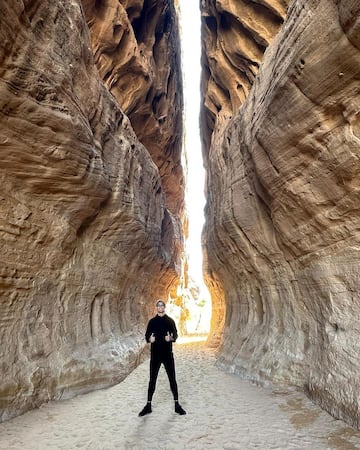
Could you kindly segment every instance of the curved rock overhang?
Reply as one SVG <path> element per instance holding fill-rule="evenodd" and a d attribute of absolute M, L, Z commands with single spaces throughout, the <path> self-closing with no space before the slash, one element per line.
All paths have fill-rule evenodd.
<path fill-rule="evenodd" d="M 0 419 L 5 420 L 51 399 L 64 398 L 121 381 L 140 361 L 143 348 L 143 331 L 156 297 L 166 295 L 179 280 L 183 239 L 181 220 L 183 208 L 183 185 L 180 161 L 182 91 L 177 44 L 177 20 L 172 2 L 113 1 L 41 0 L 10 2 L 0 0 L 0 175 L 1 179 L 0 210 L 1 269 L 0 274 L 0 340 L 1 344 L 0 399 Z"/>
<path fill-rule="evenodd" d="M 206 269 L 209 287 L 214 290 L 214 309 L 225 312 L 224 324 L 216 315 L 213 320 L 212 337 L 221 344 L 218 360 L 219 365 L 246 378 L 264 383 L 271 382 L 293 384 L 306 390 L 310 396 L 333 415 L 359 427 L 360 351 L 357 338 L 359 331 L 359 250 L 360 92 L 360 7 L 357 1 L 292 1 L 280 31 L 267 49 L 244 99 L 237 97 L 237 71 L 231 76 L 229 61 L 238 44 L 233 40 L 229 51 L 226 43 L 239 22 L 230 16 L 235 6 L 275 5 L 280 2 L 204 1 L 204 81 L 203 138 L 207 172 L 207 212 L 204 242 L 207 255 Z M 226 31 L 222 34 L 220 12 L 214 12 L 214 8 L 226 10 Z M 224 104 L 226 108 L 226 118 L 222 113 Z M 218 87 L 219 80 L 226 85 Z"/>

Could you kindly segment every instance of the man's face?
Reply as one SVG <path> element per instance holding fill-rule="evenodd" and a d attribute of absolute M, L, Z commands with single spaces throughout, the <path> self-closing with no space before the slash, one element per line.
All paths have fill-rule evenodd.
<path fill-rule="evenodd" d="M 159 301 L 159 303 L 158 301 L 156 305 L 157 311 L 157 312 L 159 315 L 163 315 L 165 311 L 165 305 L 164 303 Z"/>

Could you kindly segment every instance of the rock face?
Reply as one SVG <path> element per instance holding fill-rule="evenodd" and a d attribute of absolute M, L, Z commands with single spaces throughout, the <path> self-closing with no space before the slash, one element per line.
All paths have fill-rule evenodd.
<path fill-rule="evenodd" d="M 226 310 L 224 331 L 216 328 L 222 320 L 214 316 L 212 334 L 218 337 L 223 331 L 219 365 L 253 380 L 291 383 L 304 388 L 314 400 L 331 413 L 359 427 L 360 351 L 358 340 L 360 329 L 359 267 L 360 257 L 359 215 L 360 131 L 360 7 L 357 1 L 299 0 L 292 3 L 281 31 L 267 49 L 253 86 L 243 105 L 233 119 L 214 131 L 208 157 L 208 189 L 207 222 L 204 238 L 207 254 L 207 274 L 209 281 L 216 289 L 214 310 Z"/>
<path fill-rule="evenodd" d="M 177 281 L 180 271 L 180 252 L 183 244 L 179 213 L 182 207 L 181 175 L 175 188 L 174 173 L 179 160 L 179 147 L 170 147 L 172 126 L 176 129 L 176 139 L 182 140 L 180 118 L 168 122 L 163 143 L 158 141 L 158 151 L 164 143 L 166 156 L 158 154 L 157 164 L 137 137 L 128 118 L 123 112 L 99 75 L 106 76 L 95 64 L 101 65 L 101 50 L 111 59 L 104 46 L 93 58 L 90 36 L 81 4 L 77 0 L 7 2 L 0 0 L 0 68 L 0 175 L 1 179 L 0 210 L 1 267 L 0 278 L 0 362 L 0 418 L 4 420 L 51 399 L 63 398 L 120 381 L 135 367 L 141 357 L 144 325 L 152 310 L 154 297 L 165 295 Z M 153 83 L 124 107 L 132 108 L 134 121 L 141 119 L 135 110 L 147 88 L 155 112 L 157 107 L 154 99 L 162 90 L 165 77 L 159 81 L 158 91 L 155 71 L 150 77 Z M 179 78 L 169 76 L 167 90 L 159 100 L 167 111 L 166 102 L 175 99 L 169 86 L 178 83 Z M 176 85 L 177 107 L 181 107 L 181 85 Z M 175 67 L 165 67 L 165 62 L 161 70 L 175 73 Z M 171 161 L 167 166 L 158 167 L 159 160 Z M 162 181 L 174 195 L 166 196 Z M 144 124 L 143 142 L 150 139 Z M 174 22 L 173 16 L 167 23 L 168 32 Z M 159 126 L 154 132 L 159 134 L 165 129 Z M 83 2 L 88 14 L 89 2 Z M 163 30 L 159 25 L 157 40 Z"/>
<path fill-rule="evenodd" d="M 205 145 L 205 149 L 209 149 L 211 137 L 213 130 L 227 122 L 236 112 L 247 96 L 256 76 L 265 50 L 278 31 L 284 19 L 289 0 L 201 0 L 202 24 L 202 44 L 203 48 L 202 65 L 202 94 L 203 98 L 202 127 L 202 137 Z"/>
<path fill-rule="evenodd" d="M 213 133 L 221 137 L 224 129 L 246 98 L 257 74 L 265 50 L 278 31 L 286 14 L 287 7 L 289 0 L 240 1 L 218 0 L 201 0 L 202 30 L 202 94 L 201 128 L 204 162 L 208 167 L 209 151 Z M 215 273 L 204 272 L 205 278 L 212 296 L 212 317 L 210 345 L 217 347 L 221 338 L 225 321 L 225 309 L 224 294 L 221 281 Z M 211 205 L 213 194 L 216 190 L 216 182 L 220 182 L 219 178 L 213 182 L 208 179 L 208 206 Z M 207 256 L 205 251 L 203 266 L 207 267 Z M 211 165 L 207 169 L 208 178 L 212 172 Z M 203 245 L 206 251 L 206 231 Z"/>
<path fill-rule="evenodd" d="M 91 35 L 95 63 L 105 84 L 128 116 L 139 140 L 145 145 L 159 169 L 163 187 L 166 193 L 166 205 L 173 215 L 183 211 L 184 204 L 183 185 L 183 175 L 181 163 L 183 98 L 180 59 L 180 44 L 177 17 L 173 0 L 82 0 Z"/>

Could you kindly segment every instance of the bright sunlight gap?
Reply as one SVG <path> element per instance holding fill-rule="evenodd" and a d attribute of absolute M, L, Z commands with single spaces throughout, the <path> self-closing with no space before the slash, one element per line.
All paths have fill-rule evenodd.
<path fill-rule="evenodd" d="M 202 158 L 199 124 L 200 100 L 200 59 L 201 55 L 200 34 L 200 14 L 198 2 L 191 0 L 179 0 L 180 31 L 182 50 L 182 67 L 184 87 L 184 110 L 185 130 L 184 149 L 185 160 L 182 165 L 187 169 L 185 198 L 189 223 L 189 234 L 186 244 L 186 252 L 188 256 L 189 272 L 189 284 L 188 289 L 183 289 L 181 293 L 185 307 L 188 313 L 183 334 L 208 334 L 210 325 L 211 311 L 211 302 L 210 295 L 204 283 L 202 272 L 202 263 L 201 234 L 204 221 L 204 212 L 205 200 L 204 191 L 205 175 Z"/>

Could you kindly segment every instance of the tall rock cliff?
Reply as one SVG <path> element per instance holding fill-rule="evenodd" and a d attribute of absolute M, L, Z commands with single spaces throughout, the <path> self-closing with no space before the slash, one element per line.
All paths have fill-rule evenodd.
<path fill-rule="evenodd" d="M 201 85 L 202 91 L 201 130 L 204 162 L 207 169 L 207 209 L 211 207 L 213 199 L 216 197 L 217 183 L 219 179 L 213 180 L 213 170 L 209 161 L 209 153 L 213 134 L 221 137 L 225 128 L 246 98 L 256 77 L 265 50 L 278 31 L 286 15 L 287 7 L 290 0 L 239 1 L 219 0 L 201 0 L 202 28 L 202 66 Z M 212 297 L 212 318 L 210 344 L 217 348 L 223 332 L 225 321 L 225 298 L 222 286 L 222 281 L 216 272 L 207 269 L 204 274 Z M 204 267 L 207 267 L 207 230 L 204 234 Z M 211 212 L 207 211 L 207 217 Z"/>
<path fill-rule="evenodd" d="M 166 194 L 166 206 L 174 214 L 182 213 L 184 207 L 183 174 L 181 165 L 183 100 L 180 58 L 180 43 L 177 16 L 173 0 L 82 0 L 91 36 L 94 57 L 99 73 L 107 87 L 117 100 L 122 109 L 129 118 L 137 136 L 150 153 L 160 172 L 163 188 Z"/>
<path fill-rule="evenodd" d="M 201 130 L 205 148 L 209 149 L 212 131 L 227 123 L 236 112 L 247 96 L 256 76 L 265 50 L 278 31 L 286 14 L 287 6 L 290 0 L 201 0 L 202 26 L 202 84 L 203 110 L 201 118 L 202 125 Z"/>
<path fill-rule="evenodd" d="M 211 143 L 205 132 L 205 151 L 207 155 L 208 185 L 207 221 L 204 238 L 207 254 L 207 273 L 209 284 L 215 291 L 214 309 L 226 310 L 224 329 L 218 316 L 214 318 L 212 332 L 215 338 L 221 336 L 220 365 L 249 379 L 294 384 L 304 388 L 312 398 L 331 413 L 359 427 L 360 351 L 358 340 L 360 329 L 360 281 L 358 273 L 360 258 L 359 212 L 360 134 L 360 6 L 356 0 L 298 0 L 292 2 L 280 32 L 267 49 L 252 87 L 242 105 L 232 118 L 213 127 Z M 216 39 L 223 41 L 219 31 Z"/>
<path fill-rule="evenodd" d="M 183 205 L 182 176 L 180 164 L 181 120 L 182 99 L 178 57 L 167 59 L 168 52 L 172 53 L 178 39 L 175 12 L 171 1 L 153 2 L 151 14 L 141 12 L 146 8 L 141 1 L 112 2 L 67 0 L 40 0 L 9 2 L 0 0 L 0 175 L 1 179 L 0 216 L 1 263 L 0 268 L 0 413 L 0 419 L 4 420 L 51 399 L 63 398 L 122 380 L 138 363 L 143 347 L 143 330 L 155 297 L 165 295 L 178 281 L 182 243 L 181 217 Z M 140 34 L 145 61 L 141 74 L 146 82 L 128 79 L 141 59 Z M 121 38 L 122 33 L 131 37 L 131 45 Z M 145 147 L 153 138 L 156 143 L 150 148 Z M 148 19 L 151 15 L 153 25 L 148 28 Z M 137 57 L 128 56 L 132 50 Z"/>

